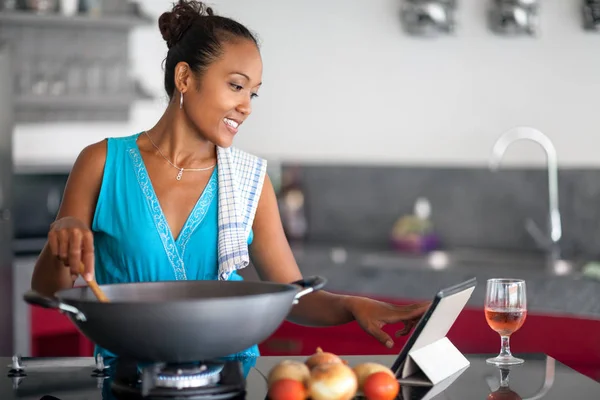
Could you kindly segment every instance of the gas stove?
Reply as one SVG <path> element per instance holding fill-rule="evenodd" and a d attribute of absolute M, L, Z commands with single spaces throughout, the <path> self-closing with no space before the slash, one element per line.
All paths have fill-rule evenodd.
<path fill-rule="evenodd" d="M 16 399 L 55 400 L 80 399 L 125 400 L 210 400 L 241 399 L 246 398 L 246 378 L 257 360 L 253 358 L 214 360 L 203 362 L 179 364 L 159 363 L 145 364 L 139 363 L 134 360 L 120 359 L 104 360 L 100 355 L 95 358 L 90 357 L 38 358 L 22 358 L 18 356 L 0 359 L 6 362 L 6 374 L 0 385 L 0 396 L 1 400 Z"/>
<path fill-rule="evenodd" d="M 140 365 L 130 362 L 89 358 L 36 358 L 0 357 L 0 362 L 5 364 L 4 376 L 0 377 L 0 400 L 126 400 L 143 398 L 143 391 L 148 390 L 145 400 L 244 399 L 266 399 L 268 389 L 266 376 L 276 364 L 284 360 L 305 360 L 307 356 L 260 356 L 262 357 L 231 360 L 224 360 L 175 366 L 162 364 Z M 538 393 L 529 398 L 539 398 L 540 393 L 544 392 L 544 400 L 563 400 L 567 392 L 572 400 L 600 399 L 600 384 L 548 356 L 541 354 L 523 354 L 526 364 L 511 371 L 511 386 L 520 393 Z M 485 361 L 491 354 L 467 355 L 471 366 L 454 380 L 431 387 L 401 384 L 401 400 L 439 400 L 444 399 L 479 400 L 491 397 L 492 386 L 497 387 L 499 380 L 490 387 L 490 377 L 498 377 L 499 369 Z M 368 362 L 375 362 L 385 365 L 394 365 L 397 355 L 364 355 L 343 357 L 351 365 Z"/>

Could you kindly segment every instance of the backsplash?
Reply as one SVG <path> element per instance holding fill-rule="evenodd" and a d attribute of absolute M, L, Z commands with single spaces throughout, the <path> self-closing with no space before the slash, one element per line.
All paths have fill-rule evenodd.
<path fill-rule="evenodd" d="M 444 247 L 475 247 L 479 248 L 536 251 L 538 247 L 525 228 L 525 221 L 530 217 L 545 233 L 547 229 L 548 201 L 547 173 L 545 169 L 503 169 L 493 172 L 485 168 L 455 168 L 306 165 L 301 167 L 301 175 L 306 197 L 305 201 L 308 218 L 308 240 L 336 244 L 349 244 L 381 248 L 388 246 L 390 230 L 400 216 L 412 213 L 415 200 L 419 197 L 425 197 L 430 201 L 432 209 L 431 219 Z M 592 258 L 600 256 L 600 223 L 600 170 L 582 170 L 568 169 L 559 171 L 560 206 L 563 234 L 561 246 L 564 257 L 581 257 Z"/>

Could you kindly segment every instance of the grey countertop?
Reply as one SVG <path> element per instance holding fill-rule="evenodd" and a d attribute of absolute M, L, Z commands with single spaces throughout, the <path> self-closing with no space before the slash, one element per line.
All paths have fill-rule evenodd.
<path fill-rule="evenodd" d="M 435 253 L 428 256 L 406 256 L 387 250 L 376 250 L 357 247 L 309 244 L 292 246 L 297 261 L 304 276 L 321 275 L 328 279 L 326 290 L 334 292 L 342 292 L 380 298 L 426 300 L 432 299 L 438 290 L 454 285 L 473 277 L 477 278 L 478 284 L 467 306 L 484 307 L 486 280 L 490 278 L 518 278 L 526 280 L 528 308 L 530 312 L 541 314 L 553 314 L 600 318 L 600 281 L 582 275 L 576 265 L 571 271 L 560 275 L 547 268 L 542 260 L 535 254 L 513 254 L 463 250 Z"/>

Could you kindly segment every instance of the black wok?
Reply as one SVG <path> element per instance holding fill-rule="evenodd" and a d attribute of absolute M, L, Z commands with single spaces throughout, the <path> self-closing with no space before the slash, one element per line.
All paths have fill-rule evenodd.
<path fill-rule="evenodd" d="M 188 362 L 214 359 L 237 353 L 263 341 L 271 335 L 285 319 L 299 298 L 324 286 L 326 282 L 324 278 L 316 276 L 288 284 L 264 282 L 228 281 L 172 281 L 118 284 L 100 286 L 110 301 L 106 303 L 98 301 L 89 287 L 80 287 L 58 291 L 54 297 L 46 297 L 33 290 L 26 293 L 23 297 L 27 303 L 64 312 L 83 334 L 96 344 L 119 356 L 132 358 L 141 362 Z"/>

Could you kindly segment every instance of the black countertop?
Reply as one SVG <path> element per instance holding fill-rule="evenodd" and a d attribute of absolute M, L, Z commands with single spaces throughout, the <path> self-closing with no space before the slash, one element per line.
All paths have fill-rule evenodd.
<path fill-rule="evenodd" d="M 549 357 L 539 354 L 526 355 L 518 354 L 527 361 L 523 365 L 511 368 L 508 378 L 509 388 L 521 397 L 495 397 L 505 399 L 525 399 L 542 398 L 546 400 L 590 400 L 600 398 L 600 384 L 582 375 Z M 93 368 L 88 365 L 49 371 L 30 371 L 20 383 L 17 390 L 13 388 L 13 379 L 7 376 L 8 368 L 0 384 L 0 399 L 5 400 L 65 400 L 69 399 L 108 400 L 119 400 L 131 397 L 115 397 L 110 390 L 110 378 L 99 380 L 91 375 Z M 433 389 L 412 387 L 401 385 L 401 394 L 399 398 L 405 400 L 421 400 L 425 399 L 442 400 L 475 400 L 494 399 L 490 394 L 498 389 L 502 372 L 496 367 L 486 364 L 485 359 L 489 355 L 466 355 L 471 364 L 442 392 L 434 395 L 433 391 L 441 387 L 444 382 Z M 244 366 L 246 377 L 246 399 L 266 399 L 267 387 L 264 376 L 268 375 L 270 369 L 284 357 L 260 357 L 248 360 Z M 351 366 L 363 362 L 372 361 L 391 366 L 396 356 L 342 356 Z M 5 366 L 10 364 L 10 359 L 6 357 L 0 359 Z M 285 357 L 287 359 L 305 360 L 305 357 Z M 63 359 L 78 362 L 89 359 Z M 541 393 L 546 393 L 541 397 L 534 397 Z"/>
<path fill-rule="evenodd" d="M 583 276 L 580 264 L 570 274 L 558 275 L 545 268 L 537 255 L 471 250 L 459 250 L 448 252 L 450 259 L 448 265 L 442 268 L 433 267 L 436 261 L 424 256 L 407 256 L 389 250 L 371 249 L 358 246 L 334 246 L 316 243 L 311 243 L 304 245 L 293 245 L 293 253 L 304 276 L 320 275 L 329 279 L 325 290 L 392 299 L 430 300 L 438 290 L 451 286 L 474 277 L 478 279 L 478 284 L 469 302 L 469 306 L 484 307 L 486 279 L 500 277 L 525 279 L 527 283 L 528 310 L 532 313 L 579 316 L 589 318 L 600 318 L 600 280 Z"/>

